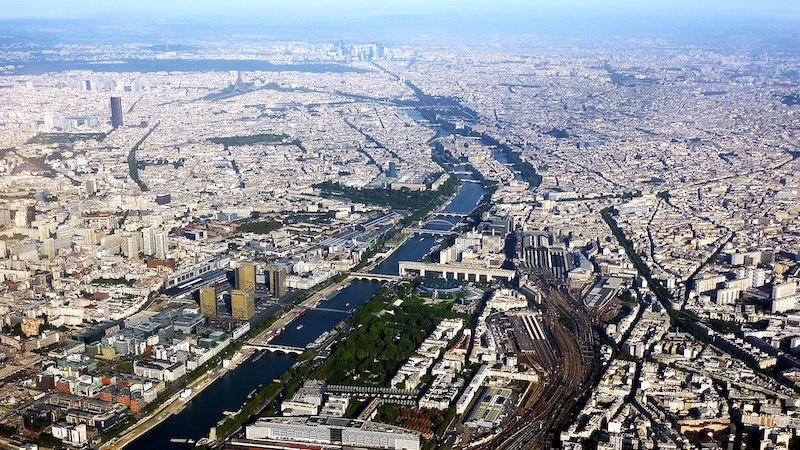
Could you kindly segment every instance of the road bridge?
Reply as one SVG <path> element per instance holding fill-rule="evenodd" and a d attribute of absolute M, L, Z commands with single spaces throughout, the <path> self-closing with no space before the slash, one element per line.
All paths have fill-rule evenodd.
<path fill-rule="evenodd" d="M 418 275 L 422 277 L 431 276 L 470 282 L 491 282 L 497 279 L 501 279 L 507 281 L 513 280 L 516 275 L 515 271 L 498 268 L 488 268 L 455 263 L 443 264 L 409 261 L 399 261 L 399 271 L 402 276 L 413 276 Z"/>
<path fill-rule="evenodd" d="M 423 225 L 423 229 L 425 225 L 443 225 L 448 227 L 448 230 L 453 228 L 459 224 L 461 222 L 458 222 L 454 223 L 447 220 L 442 219 L 438 218 L 434 218 L 425 222 Z"/>
<path fill-rule="evenodd" d="M 252 342 L 245 345 L 244 347 L 248 347 L 260 350 L 265 350 L 271 352 L 277 353 L 294 354 L 302 354 L 307 348 L 285 345 L 274 344 L 264 343 L 258 343 Z"/>
<path fill-rule="evenodd" d="M 440 212 L 435 212 L 430 215 L 435 216 L 448 217 L 457 218 L 465 218 L 470 216 L 470 214 L 468 213 L 446 212 L 448 211 L 438 211 Z"/>
<path fill-rule="evenodd" d="M 452 230 L 440 230 L 420 228 L 405 228 L 401 231 L 406 234 L 426 234 L 438 236 L 443 236 L 456 235 L 460 233 Z"/>
<path fill-rule="evenodd" d="M 378 281 L 401 281 L 404 277 L 396 275 L 390 275 L 370 273 L 358 272 L 350 272 L 349 275 L 350 278 L 361 280 Z"/>
<path fill-rule="evenodd" d="M 352 308 L 350 309 L 343 309 L 345 310 L 331 308 L 317 307 L 316 307 L 312 309 L 315 311 L 329 312 L 336 313 L 349 313 Z"/>

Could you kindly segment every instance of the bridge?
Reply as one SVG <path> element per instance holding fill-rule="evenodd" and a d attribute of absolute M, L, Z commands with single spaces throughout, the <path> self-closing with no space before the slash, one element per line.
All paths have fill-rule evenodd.
<path fill-rule="evenodd" d="M 446 236 L 450 235 L 459 234 L 458 232 L 451 230 L 440 230 L 420 228 L 404 228 L 402 231 L 407 234 L 427 234 L 439 236 Z"/>
<path fill-rule="evenodd" d="M 430 215 L 436 216 L 447 217 L 460 218 L 464 218 L 469 217 L 470 213 L 458 213 L 454 212 L 438 211 L 440 212 L 435 212 Z"/>
<path fill-rule="evenodd" d="M 458 263 L 441 264 L 410 261 L 399 261 L 399 271 L 401 276 L 411 276 L 418 275 L 422 277 L 431 276 L 436 276 L 447 279 L 471 282 L 491 282 L 497 279 L 501 279 L 506 281 L 510 281 L 514 279 L 516 275 L 515 271 L 497 268 L 492 268 L 480 267 Z"/>
<path fill-rule="evenodd" d="M 451 229 L 459 224 L 461 222 L 455 222 L 455 223 L 442 219 L 432 219 L 425 222 L 424 225 L 429 225 L 427 224 L 436 225 L 443 225 L 448 227 L 448 229 Z"/>
<path fill-rule="evenodd" d="M 339 309 L 329 308 L 320 307 L 316 307 L 312 309 L 315 311 L 329 312 L 336 313 L 349 313 L 352 308 L 343 310 Z"/>
<path fill-rule="evenodd" d="M 330 393 L 356 395 L 364 395 L 370 397 L 390 399 L 418 399 L 420 392 L 417 388 L 408 390 L 402 389 L 368 386 L 350 385 L 328 385 L 325 390 Z"/>
<path fill-rule="evenodd" d="M 357 272 L 350 272 L 348 277 L 360 280 L 379 281 L 401 281 L 404 277 L 396 275 L 388 275 L 371 273 Z"/>
<path fill-rule="evenodd" d="M 286 345 L 273 344 L 265 343 L 259 343 L 251 342 L 243 346 L 260 350 L 264 350 L 275 353 L 296 354 L 301 354 L 307 349 L 303 347 L 298 347 Z"/>

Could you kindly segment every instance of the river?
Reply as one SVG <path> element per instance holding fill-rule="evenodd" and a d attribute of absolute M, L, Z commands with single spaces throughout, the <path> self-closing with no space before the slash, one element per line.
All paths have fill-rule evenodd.
<path fill-rule="evenodd" d="M 223 416 L 223 411 L 236 411 L 243 405 L 248 395 L 260 386 L 266 385 L 286 371 L 296 360 L 296 356 L 276 353 L 257 353 L 193 398 L 181 412 L 168 418 L 124 449 L 129 450 L 184 449 L 191 447 L 186 444 L 171 443 L 170 439 L 175 438 L 196 440 L 208 436 L 209 431 Z M 330 298 L 296 319 L 277 337 L 271 341 L 278 344 L 304 347 L 348 317 L 352 311 L 374 296 L 380 287 L 380 283 L 365 281 L 353 281 Z M 437 236 L 416 234 L 412 236 L 388 258 L 373 269 L 372 273 L 398 275 L 399 261 L 420 260 L 437 245 Z M 477 206 L 486 191 L 478 183 L 464 182 L 458 193 L 444 209 L 447 213 L 468 214 Z M 444 219 L 452 223 L 452 219 L 437 216 L 432 219 Z"/>

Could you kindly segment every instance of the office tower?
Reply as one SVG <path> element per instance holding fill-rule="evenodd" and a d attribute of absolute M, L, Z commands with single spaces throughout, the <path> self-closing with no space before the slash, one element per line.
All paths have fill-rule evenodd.
<path fill-rule="evenodd" d="M 277 298 L 283 297 L 286 293 L 286 271 L 283 267 L 277 266 L 271 266 L 269 269 L 269 281 L 270 291 L 273 296 Z"/>
<path fill-rule="evenodd" d="M 114 129 L 118 128 L 123 125 L 123 118 L 121 97 L 111 97 L 110 101 L 111 109 L 111 124 Z"/>
<path fill-rule="evenodd" d="M 200 310 L 202 315 L 209 317 L 217 317 L 217 298 L 216 289 L 213 287 L 204 287 L 199 290 L 200 302 Z"/>
<path fill-rule="evenodd" d="M 92 87 L 91 80 L 85 80 L 84 82 L 85 90 L 87 91 L 91 91 L 92 89 Z"/>
<path fill-rule="evenodd" d="M 255 298 L 254 291 L 249 289 L 247 290 L 240 290 L 239 289 L 231 291 L 231 305 L 232 317 L 237 320 L 250 320 L 255 314 Z"/>
<path fill-rule="evenodd" d="M 237 288 L 241 290 L 245 290 L 250 289 L 255 290 L 256 286 L 256 272 L 255 265 L 251 264 L 244 264 L 238 268 L 236 274 L 236 282 Z"/>
<path fill-rule="evenodd" d="M 386 176 L 388 177 L 395 178 L 397 177 L 397 173 L 396 164 L 393 160 L 388 163 L 388 168 L 386 172 Z"/>

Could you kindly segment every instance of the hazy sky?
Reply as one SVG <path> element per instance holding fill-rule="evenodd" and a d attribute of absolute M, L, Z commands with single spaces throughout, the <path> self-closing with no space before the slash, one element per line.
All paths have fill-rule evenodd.
<path fill-rule="evenodd" d="M 490 0 L 268 0 L 5 0 L 0 9 L 0 18 L 79 18 L 112 14 L 120 14 L 167 18 L 211 16 L 281 18 L 316 20 L 349 19 L 364 19 L 374 16 L 399 15 L 442 15 L 473 17 L 514 17 L 555 13 L 609 13 L 613 12 L 654 13 L 660 14 L 669 12 L 710 15 L 727 12 L 758 16 L 800 17 L 800 0 Z"/>
<path fill-rule="evenodd" d="M 23 36 L 33 39 L 49 38 L 60 41 L 117 39 L 134 35 L 130 30 L 140 27 L 138 39 L 145 35 L 164 42 L 193 36 L 207 38 L 216 32 L 225 37 L 236 33 L 265 36 L 276 39 L 379 39 L 391 43 L 416 38 L 460 38 L 480 42 L 485 36 L 535 34 L 575 38 L 613 37 L 617 36 L 661 38 L 699 42 L 700 38 L 727 39 L 732 33 L 752 40 L 777 32 L 784 36 L 800 36 L 800 0 L 0 0 L 0 20 L 6 21 L 6 34 L 0 22 L 0 36 Z M 13 19 L 89 19 L 88 23 L 72 21 L 51 27 L 35 21 Z M 781 43 L 784 48 L 794 46 L 797 42 Z"/>

